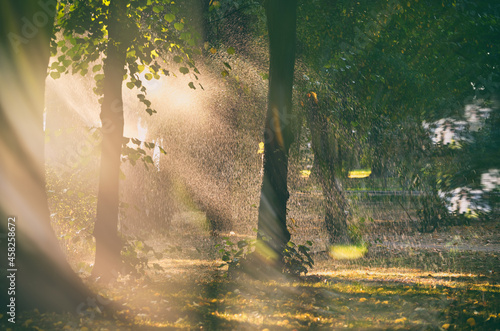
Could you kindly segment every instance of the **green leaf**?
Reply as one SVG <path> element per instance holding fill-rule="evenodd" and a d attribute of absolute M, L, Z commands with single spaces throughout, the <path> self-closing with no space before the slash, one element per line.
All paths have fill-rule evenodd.
<path fill-rule="evenodd" d="M 60 73 L 56 71 L 54 71 L 50 73 L 50 76 L 54 79 L 56 79 L 60 78 Z"/>
<path fill-rule="evenodd" d="M 230 46 L 232 47 L 230 47 L 227 49 L 227 53 L 231 55 L 235 54 L 235 50 L 234 47 Z"/>
<path fill-rule="evenodd" d="M 104 74 L 96 74 L 94 77 L 94 78 L 96 82 L 100 81 L 104 79 Z"/>
<path fill-rule="evenodd" d="M 163 6 L 155 6 L 154 5 L 153 10 L 155 13 L 159 13 L 163 10 Z"/>
<path fill-rule="evenodd" d="M 230 65 L 228 64 L 230 63 L 224 62 L 223 63 L 227 68 L 231 70 L 232 69 Z"/>
<path fill-rule="evenodd" d="M 229 75 L 228 71 L 227 70 L 223 70 L 221 73 L 222 77 L 225 77 Z"/>
<path fill-rule="evenodd" d="M 192 89 L 196 89 L 196 87 L 195 87 L 193 82 L 191 82 L 187 85 Z"/>
<path fill-rule="evenodd" d="M 160 152 L 166 155 L 168 153 L 161 147 L 159 147 Z"/>
<path fill-rule="evenodd" d="M 149 81 L 153 78 L 153 75 L 151 73 L 147 73 L 146 75 L 145 73 L 145 79 Z"/>
<path fill-rule="evenodd" d="M 174 24 L 175 29 L 179 31 L 182 31 L 184 27 L 184 25 L 185 24 L 181 23 L 178 22 Z"/>
<path fill-rule="evenodd" d="M 180 67 L 179 70 L 181 73 L 185 74 L 189 73 L 189 69 L 186 67 Z"/>
<path fill-rule="evenodd" d="M 168 23 L 170 23 L 175 20 L 175 15 L 171 13 L 169 13 L 165 15 L 164 18 Z"/>
<path fill-rule="evenodd" d="M 95 65 L 92 70 L 93 72 L 97 72 L 101 70 L 102 66 L 103 65 L 98 64 L 100 65 Z"/>
<path fill-rule="evenodd" d="M 181 63 L 183 59 L 181 58 L 183 57 L 178 56 L 174 56 L 174 61 L 177 63 Z"/>
<path fill-rule="evenodd" d="M 135 86 L 136 85 L 132 82 L 127 82 L 126 85 L 129 89 L 133 89 Z"/>

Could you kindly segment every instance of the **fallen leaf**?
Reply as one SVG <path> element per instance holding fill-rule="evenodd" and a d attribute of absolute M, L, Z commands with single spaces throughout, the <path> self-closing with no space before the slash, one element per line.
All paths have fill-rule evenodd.
<path fill-rule="evenodd" d="M 467 321 L 467 323 L 472 327 L 473 325 L 474 327 L 476 323 L 475 322 L 474 318 L 469 318 Z"/>

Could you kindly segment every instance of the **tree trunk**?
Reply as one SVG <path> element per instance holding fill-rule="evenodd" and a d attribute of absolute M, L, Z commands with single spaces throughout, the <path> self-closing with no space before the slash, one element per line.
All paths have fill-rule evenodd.
<path fill-rule="evenodd" d="M 1 258 L 1 305 L 5 308 L 6 301 L 15 298 L 16 313 L 36 308 L 41 311 L 70 312 L 75 313 L 84 307 L 91 294 L 78 276 L 73 272 L 60 248 L 51 226 L 45 186 L 45 170 L 43 116 L 45 81 L 50 54 L 49 45 L 52 32 L 56 4 L 55 0 L 35 1 L 14 1 L 2 2 L 2 10 L 0 14 L 0 72 L 2 76 L 0 94 L 0 181 L 1 252 L 6 254 Z M 7 246 L 6 234 L 8 217 L 15 217 L 15 250 L 15 260 L 7 261 Z M 7 295 L 7 289 L 11 284 L 7 276 L 15 275 L 15 293 Z M 12 318 L 8 312 L 6 318 Z"/>
<path fill-rule="evenodd" d="M 336 167 L 341 167 L 340 150 L 338 146 L 327 117 L 321 113 L 316 93 L 309 93 L 310 105 L 307 115 L 308 125 L 310 129 L 312 138 L 312 147 L 314 154 L 314 162 L 318 172 L 318 180 L 322 188 L 324 198 L 325 216 L 325 224 L 329 237 L 330 244 L 350 244 L 351 241 L 348 235 L 347 221 L 348 215 L 348 204 L 343 192 L 336 179 Z"/>
<path fill-rule="evenodd" d="M 296 0 L 269 0 L 266 5 L 266 9 L 270 46 L 270 60 L 268 106 L 265 125 L 264 142 L 263 182 L 261 192 L 258 221 L 259 238 L 266 237 L 268 242 L 264 241 L 264 246 L 271 249 L 266 253 L 278 263 L 282 260 L 283 248 L 291 237 L 286 224 L 286 208 L 289 195 L 287 185 L 288 163 L 288 152 L 293 139 L 291 118 L 292 104 L 292 91 L 295 56 L 296 20 Z"/>
<path fill-rule="evenodd" d="M 105 282 L 116 277 L 121 265 L 121 258 L 120 254 L 122 245 L 121 240 L 118 235 L 119 183 L 120 160 L 124 126 L 122 92 L 122 85 L 127 47 L 123 41 L 124 18 L 125 7 L 118 1 L 112 0 L 109 9 L 108 42 L 106 56 L 103 62 L 104 80 L 103 99 L 101 109 L 102 135 L 101 160 L 96 221 L 94 229 L 94 234 L 96 241 L 96 251 L 95 264 L 92 273 L 93 277 L 100 277 L 100 280 Z"/>

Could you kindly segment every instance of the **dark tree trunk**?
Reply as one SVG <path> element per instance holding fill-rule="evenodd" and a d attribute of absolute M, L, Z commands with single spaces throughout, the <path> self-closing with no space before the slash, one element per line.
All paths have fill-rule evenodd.
<path fill-rule="evenodd" d="M 314 162 L 318 172 L 317 176 L 323 191 L 325 214 L 325 224 L 329 237 L 330 244 L 347 244 L 351 243 L 347 230 L 348 204 L 343 192 L 336 179 L 337 168 L 341 166 L 340 150 L 328 119 L 321 111 L 316 94 L 312 91 L 309 95 L 310 101 L 310 105 L 307 115 L 307 121 L 311 132 L 312 140 L 312 148 L 314 155 Z"/>
<path fill-rule="evenodd" d="M 120 255 L 122 244 L 118 234 L 119 190 L 119 182 L 120 160 L 124 126 L 122 91 L 122 85 L 127 47 L 123 41 L 125 36 L 122 34 L 124 29 L 125 4 L 118 1 L 112 0 L 109 9 L 108 42 L 106 56 L 103 62 L 104 77 L 103 82 L 103 99 L 101 108 L 102 134 L 101 160 L 96 221 L 94 229 L 94 234 L 96 241 L 96 252 L 95 263 L 92 275 L 103 281 L 108 281 L 116 276 L 120 269 L 121 259 Z"/>
<path fill-rule="evenodd" d="M 15 300 L 16 312 L 37 308 L 41 311 L 71 312 L 75 313 L 85 305 L 91 293 L 71 268 L 60 248 L 51 226 L 45 186 L 45 169 L 43 119 L 45 80 L 50 56 L 49 46 L 54 20 L 56 1 L 16 1 L 2 1 L 2 9 L 0 13 L 0 73 L 3 84 L 0 93 L 0 181 L 0 209 L 1 251 L 4 255 L 1 259 L 1 306 L 6 308 L 4 299 L 10 302 L 5 285 L 10 286 L 5 271 L 8 275 L 15 274 Z M 10 216 L 15 217 L 15 259 L 6 266 L 7 254 L 6 225 Z M 11 268 L 18 271 L 6 271 Z M 12 317 L 8 313 L 6 318 Z"/>
<path fill-rule="evenodd" d="M 264 168 L 259 209 L 258 224 L 259 238 L 266 237 L 270 240 L 267 245 L 272 251 L 270 255 L 276 257 L 276 262 L 281 261 L 283 249 L 290 237 L 286 222 L 286 207 L 289 196 L 287 184 L 288 164 L 288 152 L 294 136 L 292 132 L 291 114 L 292 110 L 292 91 L 295 56 L 296 20 L 296 0 L 269 0 L 266 4 L 266 9 L 270 46 L 270 60 L 268 106 L 265 125 L 264 140 Z"/>

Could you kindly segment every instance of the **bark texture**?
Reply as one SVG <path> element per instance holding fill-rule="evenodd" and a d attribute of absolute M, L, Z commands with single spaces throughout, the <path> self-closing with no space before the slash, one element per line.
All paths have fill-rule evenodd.
<path fill-rule="evenodd" d="M 265 124 L 264 141 L 263 179 L 260 199 L 258 223 L 259 238 L 266 237 L 269 241 L 262 246 L 271 249 L 266 253 L 277 262 L 281 261 L 283 249 L 290 237 L 286 222 L 286 211 L 289 194 L 287 185 L 288 165 L 288 152 L 294 136 L 292 132 L 292 91 L 295 57 L 296 27 L 296 10 L 297 4 L 295 0 L 269 0 L 266 4 L 267 21 L 269 34 L 270 50 L 269 85 L 268 106 Z"/>
<path fill-rule="evenodd" d="M 348 233 L 347 221 L 348 217 L 348 202 L 336 178 L 337 168 L 341 167 L 341 155 L 337 140 L 334 134 L 334 129 L 320 107 L 316 93 L 311 92 L 308 94 L 310 105 L 307 114 L 307 121 L 311 132 L 312 140 L 312 148 L 314 155 L 314 165 L 317 169 L 319 174 L 318 179 L 322 188 L 324 198 L 325 218 L 325 224 L 329 237 L 330 244 L 347 244 L 351 243 Z"/>
<path fill-rule="evenodd" d="M 96 221 L 94 229 L 94 234 L 96 241 L 96 254 L 95 263 L 92 275 L 105 282 L 116 277 L 121 268 L 121 258 L 120 254 L 122 246 L 121 240 L 118 235 L 119 189 L 119 183 L 120 159 L 122 146 L 124 126 L 122 91 L 122 84 L 127 50 L 125 30 L 125 20 L 126 4 L 116 0 L 112 0 L 109 9 L 108 41 L 106 55 L 103 64 L 104 77 L 103 82 L 103 99 L 101 107 L 102 136 L 101 159 L 98 196 Z"/>
<path fill-rule="evenodd" d="M 7 296 L 7 287 L 11 287 L 5 274 L 7 269 L 15 269 L 15 299 L 16 313 L 37 308 L 41 311 L 69 312 L 76 313 L 79 309 L 86 308 L 85 304 L 92 295 L 67 262 L 51 227 L 45 184 L 45 171 L 43 119 L 45 82 L 50 54 L 49 45 L 53 26 L 56 4 L 56 0 L 34 1 L 36 0 L 18 1 L 3 1 L 0 13 L 0 147 L 0 219 L 0 230 L 5 236 L 0 237 L 1 252 L 7 252 L 6 228 L 8 217 L 15 217 L 15 260 L 8 261 L 14 265 L 4 265 L 7 261 L 7 254 L 1 258 L 1 304 L 3 308 L 6 300 L 11 300 Z"/>

